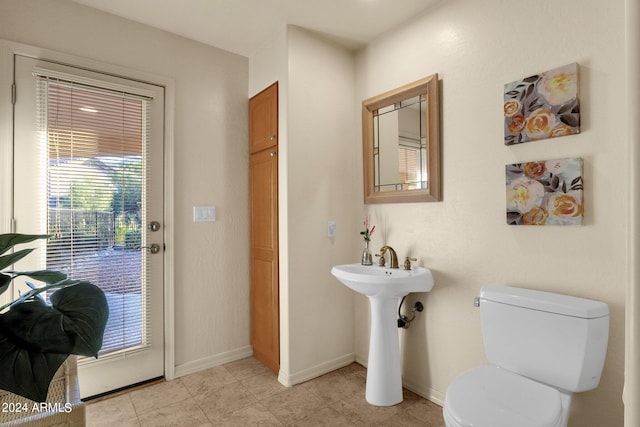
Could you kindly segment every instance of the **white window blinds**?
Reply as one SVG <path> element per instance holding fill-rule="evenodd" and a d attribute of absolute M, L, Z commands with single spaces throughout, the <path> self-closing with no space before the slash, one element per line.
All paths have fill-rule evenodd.
<path fill-rule="evenodd" d="M 415 189 L 426 188 L 426 149 L 400 144 L 399 147 L 399 167 L 400 181 L 403 185 L 403 189 Z"/>
<path fill-rule="evenodd" d="M 63 271 L 73 279 L 86 280 L 100 287 L 107 296 L 110 312 L 101 355 L 135 351 L 148 346 L 147 300 L 149 291 L 145 285 L 145 252 L 140 250 L 145 240 L 145 184 L 147 177 L 145 163 L 147 142 L 150 130 L 150 98 L 139 91 L 48 71 L 34 70 L 37 80 L 37 97 L 39 132 L 46 155 L 46 216 L 47 233 L 54 235 L 47 243 L 46 268 Z"/>

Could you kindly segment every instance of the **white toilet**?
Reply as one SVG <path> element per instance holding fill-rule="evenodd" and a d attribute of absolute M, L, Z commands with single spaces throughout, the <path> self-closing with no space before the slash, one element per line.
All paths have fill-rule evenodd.
<path fill-rule="evenodd" d="M 572 393 L 590 390 L 598 385 L 604 362 L 608 340 L 609 312 L 607 304 L 592 300 L 526 289 L 492 285 L 483 287 L 478 299 L 485 350 L 489 365 L 476 368 L 462 374 L 447 387 L 443 410 L 446 427 L 567 427 Z"/>

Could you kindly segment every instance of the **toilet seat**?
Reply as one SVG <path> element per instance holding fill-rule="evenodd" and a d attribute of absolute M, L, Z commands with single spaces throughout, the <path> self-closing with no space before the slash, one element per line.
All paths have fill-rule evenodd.
<path fill-rule="evenodd" d="M 562 404 L 560 394 L 558 390 L 494 366 L 482 366 L 463 374 L 452 382 L 446 392 L 443 413 L 448 426 L 453 427 L 558 427 L 562 421 Z"/>

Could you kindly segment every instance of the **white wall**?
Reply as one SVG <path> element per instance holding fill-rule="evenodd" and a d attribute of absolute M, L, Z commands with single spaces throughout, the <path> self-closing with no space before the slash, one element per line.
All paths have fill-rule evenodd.
<path fill-rule="evenodd" d="M 574 396 L 570 426 L 622 426 L 623 410 L 621 398 L 623 384 L 625 284 L 628 276 L 627 253 L 630 166 L 624 111 L 625 106 L 624 1 L 573 0 L 532 2 L 523 0 L 460 0 L 445 2 L 396 31 L 377 39 L 356 55 L 356 98 L 361 100 L 437 72 L 441 81 L 442 118 L 443 202 L 435 203 L 368 206 L 374 224 L 387 233 L 374 234 L 372 245 L 374 249 L 387 242 L 402 256 L 412 254 L 433 271 L 436 284 L 431 293 L 413 296 L 425 303 L 425 310 L 403 335 L 405 384 L 437 401 L 443 398 L 447 385 L 460 373 L 484 362 L 478 311 L 471 303 L 483 284 L 494 283 L 533 288 L 602 300 L 609 304 L 611 312 L 610 340 L 604 371 L 598 389 Z M 510 147 L 504 147 L 502 106 L 503 84 L 573 62 L 579 62 L 582 134 Z M 573 156 L 584 157 L 585 206 L 583 227 L 516 227 L 505 225 L 505 164 Z M 368 340 L 366 300 L 356 299 L 356 352 L 359 360 L 366 360 Z"/>
<path fill-rule="evenodd" d="M 178 375 L 243 355 L 251 354 L 249 339 L 248 198 L 248 123 L 247 118 L 248 62 L 246 58 L 160 31 L 67 1 L 33 0 L 0 0 L 0 38 L 14 41 L 115 65 L 169 77 L 175 81 L 175 114 L 174 121 L 175 223 L 165 225 L 174 230 L 175 238 L 175 366 Z M 216 205 L 217 221 L 211 224 L 192 223 L 192 207 L 196 205 Z"/>
<path fill-rule="evenodd" d="M 352 144 L 355 139 L 354 94 L 354 60 L 350 52 L 300 28 L 289 26 L 283 28 L 250 59 L 250 95 L 255 94 L 274 81 L 279 80 L 279 179 L 281 362 L 280 381 L 290 386 L 353 361 L 353 296 L 329 274 L 332 265 L 354 260 L 353 239 L 349 233 L 357 220 L 352 213 L 359 208 L 360 190 L 357 184 L 361 171 L 355 165 L 360 157 L 360 148 Z M 334 239 L 327 238 L 327 224 L 329 220 L 337 222 L 337 233 Z"/>
<path fill-rule="evenodd" d="M 354 236 L 349 232 L 358 217 L 360 187 L 355 184 L 362 171 L 353 166 L 361 156 L 360 148 L 352 145 L 355 137 L 353 105 L 354 93 L 354 60 L 350 52 L 297 27 L 290 27 L 289 36 L 288 185 L 289 251 L 288 264 L 282 265 L 289 273 L 289 331 L 291 339 L 291 373 L 306 376 L 305 371 L 325 371 L 353 361 L 353 310 L 352 293 L 329 273 L 333 265 L 358 260 L 358 252 L 353 250 Z M 336 238 L 327 238 L 327 223 L 330 219 L 337 223 Z"/>

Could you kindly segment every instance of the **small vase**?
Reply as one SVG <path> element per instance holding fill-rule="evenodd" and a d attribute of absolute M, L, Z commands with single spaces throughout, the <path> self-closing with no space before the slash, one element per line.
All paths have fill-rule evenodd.
<path fill-rule="evenodd" d="M 372 255 L 369 249 L 369 241 L 365 239 L 365 247 L 362 254 L 361 264 L 364 265 L 371 265 L 373 264 L 372 259 Z"/>

